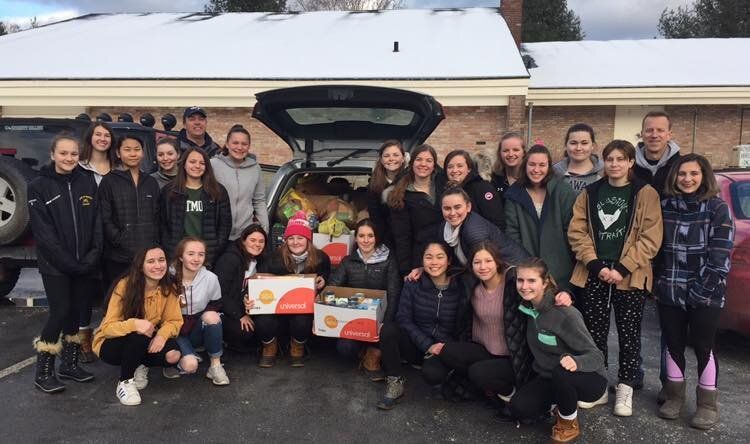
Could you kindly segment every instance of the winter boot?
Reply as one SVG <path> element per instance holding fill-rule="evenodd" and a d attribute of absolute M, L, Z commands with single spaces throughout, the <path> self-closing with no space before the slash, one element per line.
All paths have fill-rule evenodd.
<path fill-rule="evenodd" d="M 262 353 L 259 361 L 258 366 L 262 368 L 269 368 L 273 366 L 275 362 L 278 352 L 278 343 L 275 337 L 271 342 L 262 344 Z"/>
<path fill-rule="evenodd" d="M 365 351 L 360 362 L 360 365 L 372 382 L 379 382 L 385 380 L 385 376 L 382 371 L 381 366 L 381 351 L 377 348 L 368 346 Z"/>
<path fill-rule="evenodd" d="M 61 358 L 61 364 L 59 368 L 59 374 L 60 378 L 71 379 L 77 382 L 89 382 L 94 379 L 94 375 L 88 372 L 79 366 L 79 361 L 81 349 L 81 336 L 77 335 L 65 335 L 63 339 L 63 344 Z"/>
<path fill-rule="evenodd" d="M 697 385 L 696 390 L 697 409 L 695 414 L 690 421 L 690 425 L 695 428 L 705 430 L 709 429 L 718 423 L 719 418 L 717 404 L 717 390 L 707 390 Z"/>
<path fill-rule="evenodd" d="M 685 399 L 686 382 L 684 380 L 678 381 L 667 380 L 664 385 L 665 401 L 658 410 L 658 416 L 664 419 L 669 419 L 671 420 L 679 418 Z"/>
<path fill-rule="evenodd" d="M 291 366 L 299 368 L 300 367 L 304 367 L 305 342 L 299 342 L 292 338 L 290 344 L 290 348 Z"/>
<path fill-rule="evenodd" d="M 555 423 L 552 428 L 551 441 L 554 443 L 567 443 L 572 441 L 579 437 L 580 433 L 580 427 L 577 417 L 571 420 L 567 420 L 560 417 L 559 413 L 555 408 Z"/>
<path fill-rule="evenodd" d="M 393 408 L 398 400 L 398 399 L 402 397 L 404 393 L 405 378 L 398 376 L 386 376 L 386 390 L 384 398 L 377 404 L 377 408 L 384 410 L 389 410 Z"/>
<path fill-rule="evenodd" d="M 37 359 L 35 381 L 35 386 L 46 393 L 55 393 L 63 391 L 66 387 L 58 379 L 55 372 L 55 356 L 60 354 L 62 348 L 60 342 L 54 343 L 48 343 L 40 340 L 40 338 L 35 338 L 33 345 L 37 352 Z"/>
<path fill-rule="evenodd" d="M 89 326 L 84 328 L 80 328 L 78 333 L 81 339 L 81 346 L 80 363 L 90 363 L 94 362 L 98 359 L 92 348 L 93 331 Z"/>

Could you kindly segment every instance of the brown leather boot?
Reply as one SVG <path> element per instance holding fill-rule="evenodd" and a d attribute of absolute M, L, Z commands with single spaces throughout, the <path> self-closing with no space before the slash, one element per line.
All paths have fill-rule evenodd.
<path fill-rule="evenodd" d="M 381 366 L 381 350 L 375 347 L 369 347 L 368 345 L 362 356 L 360 363 L 361 368 L 363 368 L 371 381 L 376 382 L 385 380 L 385 376 L 382 371 Z"/>
<path fill-rule="evenodd" d="M 262 344 L 262 352 L 261 357 L 259 361 L 258 366 L 262 368 L 269 368 L 273 366 L 275 362 L 276 357 L 278 353 L 278 343 L 275 337 L 271 342 Z"/>
<path fill-rule="evenodd" d="M 291 367 L 304 367 L 304 360 L 305 344 L 297 341 L 295 339 L 291 339 L 290 347 Z"/>
<path fill-rule="evenodd" d="M 79 328 L 79 335 L 81 339 L 80 362 L 85 363 L 91 363 L 97 361 L 97 355 L 93 352 L 92 345 L 92 337 L 93 339 L 92 329 L 87 327 L 88 328 Z"/>
<path fill-rule="evenodd" d="M 580 433 L 580 429 L 578 419 L 577 417 L 571 420 L 567 420 L 560 417 L 559 413 L 555 408 L 555 414 L 556 422 L 553 426 L 552 430 L 551 439 L 551 443 L 567 443 L 572 441 L 579 437 Z"/>
<path fill-rule="evenodd" d="M 717 390 L 707 390 L 697 385 L 696 390 L 697 409 L 690 422 L 691 427 L 705 430 L 709 429 L 718 423 L 719 417 L 717 403 Z"/>

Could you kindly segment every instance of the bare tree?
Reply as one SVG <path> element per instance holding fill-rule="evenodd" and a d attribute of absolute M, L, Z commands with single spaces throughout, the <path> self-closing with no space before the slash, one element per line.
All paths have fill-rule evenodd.
<path fill-rule="evenodd" d="M 389 9 L 400 9 L 403 5 L 403 0 L 291 0 L 289 3 L 290 9 L 294 10 L 307 11 L 331 10 L 354 11 L 376 10 Z"/>

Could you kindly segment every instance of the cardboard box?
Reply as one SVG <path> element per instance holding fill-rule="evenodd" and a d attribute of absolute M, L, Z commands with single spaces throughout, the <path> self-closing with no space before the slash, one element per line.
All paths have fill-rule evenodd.
<path fill-rule="evenodd" d="M 254 301 L 254 306 L 249 315 L 266 314 L 312 314 L 315 296 L 315 275 L 263 276 L 256 275 L 248 280 L 248 297 Z"/>
<path fill-rule="evenodd" d="M 313 245 L 328 255 L 332 265 L 339 265 L 345 256 L 349 255 L 352 250 L 354 235 L 342 235 L 337 237 L 333 237 L 328 234 L 320 233 L 313 233 Z"/>
<path fill-rule="evenodd" d="M 333 291 L 337 297 L 349 297 L 357 293 L 363 293 L 367 298 L 380 299 L 381 303 L 366 310 L 328 305 L 322 302 L 320 295 L 316 300 L 314 307 L 314 334 L 320 336 L 351 339 L 366 342 L 379 342 L 379 330 L 382 323 L 386 307 L 386 292 L 382 290 L 375 290 L 356 288 L 328 286 L 320 293 L 324 295 L 329 291 Z"/>

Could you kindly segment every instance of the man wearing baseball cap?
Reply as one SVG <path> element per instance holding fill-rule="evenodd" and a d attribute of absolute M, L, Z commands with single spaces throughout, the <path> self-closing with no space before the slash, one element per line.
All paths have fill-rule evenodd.
<path fill-rule="evenodd" d="M 183 128 L 179 133 L 178 138 L 182 151 L 192 147 L 202 148 L 212 158 L 221 148 L 217 145 L 206 131 L 207 123 L 207 115 L 204 109 L 198 106 L 192 106 L 185 109 L 183 115 Z"/>

